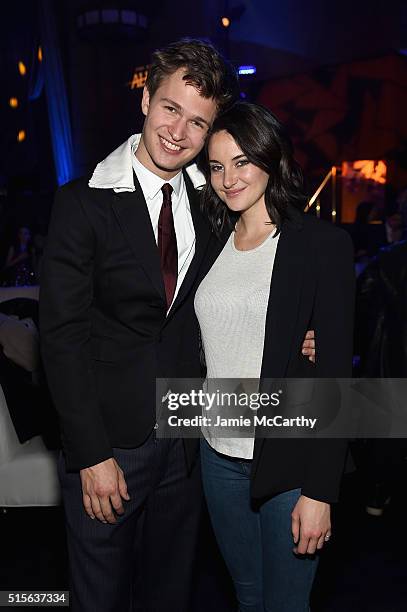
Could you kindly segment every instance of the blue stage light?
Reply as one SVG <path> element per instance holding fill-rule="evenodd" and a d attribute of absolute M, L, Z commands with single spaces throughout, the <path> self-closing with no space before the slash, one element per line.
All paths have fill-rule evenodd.
<path fill-rule="evenodd" d="M 245 65 L 243 66 L 239 66 L 238 70 L 238 74 L 241 75 L 255 74 L 256 72 L 256 67 L 252 65 Z"/>

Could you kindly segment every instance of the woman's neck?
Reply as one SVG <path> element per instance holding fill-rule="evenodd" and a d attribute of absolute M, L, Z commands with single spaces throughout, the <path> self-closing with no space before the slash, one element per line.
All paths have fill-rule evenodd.
<path fill-rule="evenodd" d="M 239 250 L 250 250 L 260 245 L 266 238 L 271 233 L 275 231 L 275 224 L 271 222 L 265 206 L 254 210 L 255 207 L 243 212 L 236 223 L 235 230 L 234 241 L 235 247 Z"/>
<path fill-rule="evenodd" d="M 258 206 L 256 205 L 245 211 L 241 214 L 236 224 L 235 231 L 242 237 L 253 239 L 264 236 L 274 230 L 275 226 L 270 219 L 264 201 Z"/>

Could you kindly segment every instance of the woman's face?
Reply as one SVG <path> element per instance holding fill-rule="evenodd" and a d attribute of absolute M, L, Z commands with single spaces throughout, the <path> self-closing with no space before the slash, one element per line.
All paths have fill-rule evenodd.
<path fill-rule="evenodd" d="M 225 131 L 220 131 L 211 136 L 208 147 L 210 170 L 211 184 L 220 199 L 233 211 L 242 213 L 257 205 L 264 206 L 264 196 L 268 181 L 269 175 L 264 171 L 250 162 L 241 150 L 231 135 Z"/>

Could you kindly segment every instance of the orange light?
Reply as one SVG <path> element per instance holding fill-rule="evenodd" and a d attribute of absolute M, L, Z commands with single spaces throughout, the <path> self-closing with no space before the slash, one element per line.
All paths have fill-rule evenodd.
<path fill-rule="evenodd" d="M 18 67 L 20 75 L 24 76 L 26 74 L 27 70 L 25 64 L 21 61 L 18 62 Z"/>
<path fill-rule="evenodd" d="M 131 89 L 139 88 L 143 88 L 145 84 L 147 78 L 148 72 L 147 70 L 140 70 L 134 72 L 131 82 L 129 84 Z"/>
<path fill-rule="evenodd" d="M 222 17 L 221 22 L 223 26 L 223 27 L 228 28 L 230 25 L 230 19 L 227 17 Z"/>
<path fill-rule="evenodd" d="M 38 61 L 41 62 L 42 62 L 43 58 L 42 48 L 40 45 L 38 48 L 38 55 L 37 53 Z"/>
<path fill-rule="evenodd" d="M 9 100 L 9 104 L 11 108 L 17 108 L 18 106 L 18 99 L 14 97 L 11 97 Z"/>
<path fill-rule="evenodd" d="M 21 142 L 25 140 L 26 138 L 26 134 L 25 130 L 21 130 L 18 132 L 17 141 L 20 142 Z"/>
<path fill-rule="evenodd" d="M 387 168 L 385 162 L 381 160 L 358 160 L 351 162 L 343 162 L 342 177 L 349 179 L 368 179 L 380 184 L 385 184 L 386 180 Z"/>

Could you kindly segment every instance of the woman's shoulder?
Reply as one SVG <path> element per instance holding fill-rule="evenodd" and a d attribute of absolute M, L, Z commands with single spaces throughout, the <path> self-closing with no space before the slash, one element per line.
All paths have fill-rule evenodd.
<path fill-rule="evenodd" d="M 329 221 L 318 219 L 314 215 L 300 212 L 302 224 L 302 228 L 310 237 L 323 242 L 328 241 L 338 243 L 353 244 L 351 238 L 347 231 Z"/>

